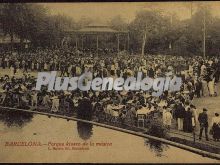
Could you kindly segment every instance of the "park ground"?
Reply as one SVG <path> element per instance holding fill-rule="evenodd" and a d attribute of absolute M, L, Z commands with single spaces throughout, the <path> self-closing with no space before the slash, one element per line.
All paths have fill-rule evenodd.
<path fill-rule="evenodd" d="M 201 111 L 202 112 L 203 107 L 204 108 L 208 109 L 208 111 L 209 123 L 211 123 L 211 120 L 214 115 L 216 112 L 220 114 L 220 83 L 218 83 L 217 86 L 217 92 L 218 96 L 216 97 L 209 97 L 209 96 L 198 98 L 194 98 L 193 103 L 197 108 L 198 115 Z M 10 75 L 10 69 L 0 69 L 0 77 L 4 76 L 5 75 Z M 37 72 L 29 72 L 30 75 L 36 77 L 37 77 Z M 23 73 L 22 74 L 21 69 L 18 74 L 15 75 L 15 77 L 21 77 Z"/>
<path fill-rule="evenodd" d="M 211 125 L 210 127 L 212 118 L 216 112 L 220 114 L 220 83 L 218 83 L 216 87 L 217 89 L 217 97 L 212 97 L 208 96 L 199 98 L 194 98 L 193 103 L 196 106 L 198 114 L 202 112 L 203 108 L 204 108 L 208 109 L 207 114 L 208 114 L 209 124 L 209 131 L 211 127 Z M 201 141 L 198 140 L 199 136 L 199 124 L 197 124 L 195 131 L 195 140 L 194 144 L 213 147 L 218 149 L 220 153 L 220 142 L 214 142 L 212 138 L 210 134 L 209 136 L 210 140 L 208 141 L 205 140 L 205 136 L 203 133 L 203 137 Z M 183 139 L 189 142 L 193 142 L 194 141 L 193 134 L 191 133 L 186 133 L 182 131 L 178 131 L 175 127 L 176 127 L 176 124 L 174 120 L 172 127 L 172 128 L 169 133 L 171 137 L 177 138 L 179 139 Z M 8 69 L 0 69 L 0 77 L 1 77 L 5 75 L 10 75 L 10 70 Z M 29 74 L 32 76 L 37 77 L 37 72 L 30 72 Z M 20 70 L 19 73 L 16 74 L 15 77 L 21 77 L 23 73 Z"/>

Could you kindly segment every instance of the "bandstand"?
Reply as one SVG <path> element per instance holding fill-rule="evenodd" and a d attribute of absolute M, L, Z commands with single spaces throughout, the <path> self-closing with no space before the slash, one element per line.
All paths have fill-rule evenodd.
<path fill-rule="evenodd" d="M 67 30 L 65 31 L 66 37 L 70 37 L 70 38 L 74 39 L 76 49 L 78 50 L 79 49 L 83 50 L 86 46 L 86 41 L 84 41 L 88 38 L 95 37 L 95 41 L 94 39 L 93 42 L 96 42 L 96 48 L 94 45 L 93 49 L 96 49 L 96 54 L 98 54 L 100 46 L 100 43 L 104 41 L 102 41 L 103 36 L 108 36 L 106 37 L 112 36 L 116 37 L 114 43 L 117 48 L 117 52 L 119 53 L 120 51 L 125 50 L 129 51 L 129 32 L 127 31 L 118 31 L 111 28 L 110 26 L 101 24 L 91 24 L 89 25 L 84 27 L 78 30 Z M 120 45 L 124 44 L 123 45 L 123 46 Z"/>

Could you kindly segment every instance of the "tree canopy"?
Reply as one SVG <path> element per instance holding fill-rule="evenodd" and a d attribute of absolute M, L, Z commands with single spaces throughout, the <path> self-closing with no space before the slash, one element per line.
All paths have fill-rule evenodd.
<path fill-rule="evenodd" d="M 130 49 L 134 52 L 140 54 L 144 54 L 148 53 L 153 54 L 164 53 L 162 54 L 189 55 L 202 55 L 204 50 L 203 48 L 204 34 L 204 20 L 205 22 L 205 27 L 206 51 L 207 55 L 218 55 L 220 48 L 220 18 L 214 17 L 211 13 L 209 7 L 200 5 L 189 19 L 181 20 L 174 13 L 170 15 L 166 15 L 161 11 L 149 9 L 150 10 L 142 10 L 137 13 L 133 21 L 129 23 L 119 15 L 112 18 L 108 23 L 113 29 L 120 31 L 129 31 L 130 39 Z M 15 35 L 21 38 L 21 42 L 25 39 L 29 39 L 34 46 L 50 46 L 55 45 L 59 46 L 65 34 L 65 30 L 70 29 L 75 30 L 94 22 L 95 19 L 83 16 L 79 21 L 74 21 L 74 18 L 63 15 L 52 15 L 49 10 L 40 4 L 24 3 L 6 3 L 0 5 L 0 25 L 4 34 L 9 34 L 12 39 Z"/>

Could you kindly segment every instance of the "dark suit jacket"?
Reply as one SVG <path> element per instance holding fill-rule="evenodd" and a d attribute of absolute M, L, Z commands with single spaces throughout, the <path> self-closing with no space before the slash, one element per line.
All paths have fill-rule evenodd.
<path fill-rule="evenodd" d="M 204 113 L 200 113 L 198 118 L 198 122 L 199 121 L 201 126 L 208 127 L 208 115 Z"/>

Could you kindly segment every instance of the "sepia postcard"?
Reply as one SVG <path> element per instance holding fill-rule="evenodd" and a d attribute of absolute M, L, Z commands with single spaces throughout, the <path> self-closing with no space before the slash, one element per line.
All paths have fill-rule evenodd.
<path fill-rule="evenodd" d="M 220 1 L 135 2 L 29 2 L 0 3 L 0 163 L 137 163 L 220 163 L 220 34 Z"/>

